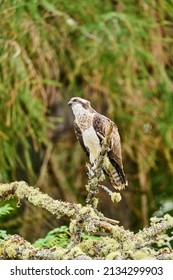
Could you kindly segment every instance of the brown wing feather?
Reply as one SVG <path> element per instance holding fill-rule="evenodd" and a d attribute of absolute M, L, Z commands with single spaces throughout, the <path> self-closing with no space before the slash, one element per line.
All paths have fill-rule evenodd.
<path fill-rule="evenodd" d="M 120 137 L 117 126 L 114 124 L 112 132 L 108 141 L 109 146 L 110 150 L 108 153 L 108 156 L 113 166 L 114 166 L 122 181 L 122 183 L 127 183 L 123 169 L 122 159 L 121 150 L 121 146 Z M 108 133 L 111 121 L 106 117 L 97 113 L 96 113 L 93 119 L 93 125 L 97 133 L 99 132 L 104 138 L 107 134 Z M 102 139 L 99 140 L 102 141 Z"/>
<path fill-rule="evenodd" d="M 82 136 L 82 133 L 79 127 L 76 122 L 75 120 L 74 122 L 74 128 L 75 134 L 77 138 L 77 139 L 80 143 L 81 146 L 88 157 L 89 157 L 89 153 L 84 144 Z"/>
<path fill-rule="evenodd" d="M 109 154 L 112 159 L 113 160 L 121 167 L 122 167 L 122 163 L 121 148 L 120 138 L 117 126 L 114 124 L 112 132 L 108 142 L 110 150 Z M 93 119 L 93 125 L 97 133 L 99 132 L 104 138 L 107 134 L 108 133 L 111 121 L 106 117 L 97 113 L 96 113 Z"/>

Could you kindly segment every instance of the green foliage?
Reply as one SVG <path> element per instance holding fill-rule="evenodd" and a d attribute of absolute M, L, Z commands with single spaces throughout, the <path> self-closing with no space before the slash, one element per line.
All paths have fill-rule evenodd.
<path fill-rule="evenodd" d="M 26 166 L 31 176 L 34 176 L 31 161 L 31 156 L 30 151 L 32 146 L 38 152 L 40 144 L 45 142 L 45 132 L 46 124 L 44 103 L 39 97 L 40 94 L 38 82 L 39 78 L 27 51 L 27 35 L 25 32 L 25 28 L 20 26 L 21 22 L 22 10 L 26 8 L 20 1 L 11 1 L 7 3 L 1 3 L 0 13 L 3 17 L 0 41 L 0 120 L 0 169 L 2 180 L 6 181 L 11 178 L 15 179 L 17 165 L 22 167 Z M 11 11 L 7 10 L 9 5 Z M 12 16 L 11 20 L 9 20 L 9 16 Z"/>
<path fill-rule="evenodd" d="M 173 212 L 173 198 L 170 198 L 166 200 L 164 198 L 164 200 L 160 198 L 160 206 L 156 212 L 154 214 L 155 216 L 160 217 L 166 214 L 167 213 L 172 214 Z"/>
<path fill-rule="evenodd" d="M 7 216 L 9 213 L 10 215 L 10 213 L 13 209 L 9 204 L 5 204 L 5 205 L 0 207 L 0 218 L 3 216 Z"/>
<path fill-rule="evenodd" d="M 10 234 L 7 234 L 6 230 L 0 230 L 0 243 L 6 238 L 10 236 Z"/>
<path fill-rule="evenodd" d="M 54 229 L 49 232 L 48 233 L 44 238 L 39 238 L 39 239 L 35 241 L 33 245 L 38 248 L 50 248 L 54 246 L 58 246 L 64 248 L 66 248 L 70 243 L 70 237 L 69 228 L 66 226 L 62 226 L 58 228 L 56 228 Z M 89 240 L 87 239 L 94 240 L 100 240 L 100 237 L 89 235 L 83 233 L 82 236 L 82 240 Z"/>
<path fill-rule="evenodd" d="M 0 207 L 0 219 L 2 216 L 6 216 L 10 214 L 10 213 L 13 209 L 9 204 L 5 204 L 5 205 Z M 6 238 L 7 237 L 11 235 L 7 234 L 6 230 L 0 230 L 0 242 Z"/>
<path fill-rule="evenodd" d="M 56 228 L 52 230 L 43 238 L 38 239 L 33 245 L 36 247 L 41 248 L 50 248 L 54 246 L 59 246 L 65 248 L 69 244 L 70 240 L 69 232 L 68 231 L 68 227 L 66 226 L 62 226 L 58 228 Z"/>
<path fill-rule="evenodd" d="M 102 237 L 92 235 L 84 234 L 82 234 L 81 237 L 82 237 L 82 241 L 87 240 L 100 240 L 101 238 Z"/>

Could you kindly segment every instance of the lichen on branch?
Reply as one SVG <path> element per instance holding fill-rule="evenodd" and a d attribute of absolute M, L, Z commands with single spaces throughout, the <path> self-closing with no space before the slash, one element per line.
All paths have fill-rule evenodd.
<path fill-rule="evenodd" d="M 15 197 L 19 200 L 27 199 L 29 202 L 37 207 L 42 207 L 57 217 L 60 218 L 65 215 L 69 217 L 70 221 L 70 225 L 69 227 L 71 238 L 71 244 L 66 248 L 62 248 L 57 246 L 49 249 L 38 249 L 18 235 L 13 235 L 6 238 L 0 243 L 0 259 L 173 259 L 173 251 L 171 243 L 173 239 L 171 232 L 171 229 L 173 232 L 173 217 L 167 214 L 162 218 L 152 218 L 150 227 L 146 229 L 141 230 L 136 234 L 116 224 L 116 221 L 97 215 L 97 212 L 90 205 L 82 206 L 82 205 L 55 200 L 46 194 L 44 194 L 38 189 L 29 186 L 24 181 L 7 184 L 0 184 L 0 200 L 6 200 Z M 102 236 L 97 240 L 93 239 L 83 240 L 81 238 L 81 233 L 93 234 L 98 232 L 106 233 L 107 236 Z"/>
<path fill-rule="evenodd" d="M 17 198 L 18 201 L 25 199 L 26 199 L 35 206 L 40 207 L 45 209 L 54 215 L 59 219 L 63 216 L 66 216 L 71 217 L 81 209 L 81 205 L 79 204 L 73 204 L 68 202 L 64 202 L 57 200 L 52 199 L 49 195 L 43 193 L 37 188 L 32 187 L 27 184 L 26 182 L 22 181 L 18 182 L 14 182 L 9 184 L 1 184 L 0 187 L 0 201 L 9 199 L 13 197 Z"/>

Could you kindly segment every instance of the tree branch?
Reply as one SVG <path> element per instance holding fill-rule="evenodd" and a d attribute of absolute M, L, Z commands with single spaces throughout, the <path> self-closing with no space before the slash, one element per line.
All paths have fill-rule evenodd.
<path fill-rule="evenodd" d="M 9 237 L 4 240 L 0 245 L 0 259 L 4 259 L 8 260 L 8 259 L 29 260 L 53 260 L 72 259 L 76 260 L 81 259 L 79 260 L 86 259 L 91 259 L 91 258 L 85 255 L 80 248 L 73 248 L 73 250 L 66 249 L 59 247 L 53 247 L 50 249 L 40 249 L 36 248 L 33 246 L 27 241 L 18 235 L 14 235 Z"/>
<path fill-rule="evenodd" d="M 59 219 L 63 216 L 73 217 L 74 215 L 78 213 L 82 206 L 79 204 L 75 204 L 67 202 L 64 202 L 52 199 L 49 195 L 45 194 L 42 193 L 38 188 L 34 188 L 30 186 L 25 182 L 23 181 L 19 181 L 21 182 L 15 182 L 8 184 L 1 184 L 0 187 L 0 201 L 9 199 L 12 197 L 16 197 L 19 201 L 25 199 L 26 199 L 35 206 L 40 207 L 45 209 L 54 215 Z"/>
<path fill-rule="evenodd" d="M 18 235 L 14 235 L 6 238 L 0 243 L 0 259 L 92 259 L 156 259 L 173 259 L 173 251 L 171 243 L 173 237 L 167 234 L 167 229 L 173 229 L 173 218 L 168 214 L 161 218 L 151 218 L 151 225 L 148 229 L 144 229 L 135 234 L 129 230 L 125 230 L 122 226 L 115 225 L 115 221 L 101 216 L 89 205 L 83 207 L 79 204 L 70 203 L 54 200 L 46 194 L 41 193 L 38 189 L 34 189 L 33 187 L 29 187 L 24 181 L 7 184 L 0 184 L 0 200 L 10 199 L 11 197 L 15 197 L 19 200 L 26 199 L 35 206 L 41 207 L 60 218 L 65 215 L 69 217 L 71 221 L 69 228 L 71 233 L 71 242 L 67 249 L 59 247 L 53 247 L 49 249 L 39 249 L 35 247 Z M 97 231 L 107 232 L 108 236 L 99 238 L 101 240 L 81 240 L 81 234 L 86 233 L 90 234 L 99 232 Z M 156 245 L 158 249 L 155 249 Z"/>

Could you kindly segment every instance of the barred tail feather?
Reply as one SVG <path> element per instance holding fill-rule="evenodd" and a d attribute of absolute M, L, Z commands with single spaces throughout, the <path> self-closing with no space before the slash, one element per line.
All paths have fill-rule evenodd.
<path fill-rule="evenodd" d="M 126 178 L 122 169 L 118 164 L 114 163 L 113 165 L 109 159 L 109 164 L 104 164 L 104 170 L 110 181 L 112 185 L 115 189 L 120 191 L 121 190 L 125 188 L 128 184 Z"/>

